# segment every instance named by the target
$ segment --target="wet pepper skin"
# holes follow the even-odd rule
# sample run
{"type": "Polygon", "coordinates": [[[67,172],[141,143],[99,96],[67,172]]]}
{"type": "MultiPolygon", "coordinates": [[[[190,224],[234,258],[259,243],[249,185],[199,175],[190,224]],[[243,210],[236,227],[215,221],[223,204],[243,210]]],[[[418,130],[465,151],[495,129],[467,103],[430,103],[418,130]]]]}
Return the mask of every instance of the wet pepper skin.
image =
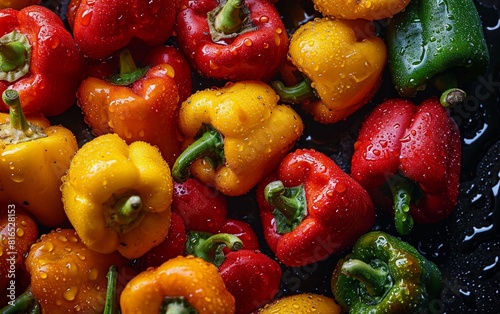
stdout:
{"type": "Polygon", "coordinates": [[[0,0],[0,9],[8,8],[12,8],[18,10],[30,5],[40,4],[42,0],[0,0]]]}
{"type": "MultiPolygon", "coordinates": [[[[12,81],[7,78],[0,78],[0,95],[7,87],[18,91],[25,114],[39,113],[48,116],[54,116],[62,113],[75,103],[76,91],[84,73],[84,64],[83,57],[70,33],[66,29],[60,18],[52,11],[42,6],[32,5],[18,11],[13,9],[5,9],[0,12],[0,37],[15,31],[26,37],[31,49],[31,57],[27,59],[26,63],[29,67],[29,71],[20,77],[12,81]]],[[[7,105],[0,101],[1,111],[8,111],[7,105]]],[[[5,73],[0,70],[0,74],[5,73]]]]}
{"type": "Polygon", "coordinates": [[[278,166],[277,171],[260,183],[257,190],[257,196],[265,238],[270,247],[280,261],[289,266],[303,266],[326,258],[331,254],[337,252],[353,244],[359,236],[368,231],[373,225],[375,217],[373,204],[367,192],[354,180],[337,166],[334,161],[324,154],[314,150],[300,149],[287,155],[278,166]],[[290,188],[299,187],[303,190],[304,198],[300,200],[306,212],[304,216],[293,223],[289,230],[283,231],[278,231],[277,213],[274,208],[281,210],[279,205],[274,206],[269,203],[265,194],[269,183],[281,181],[285,188],[284,197],[290,188]]]}
{"type": "Polygon", "coordinates": [[[199,258],[191,256],[178,256],[167,261],[157,268],[152,268],[141,273],[135,277],[127,284],[120,297],[121,310],[123,314],[136,313],[158,313],[165,297],[182,297],[200,314],[210,314],[214,313],[231,314],[235,313],[235,303],[234,298],[227,290],[222,279],[214,265],[199,258]]]}
{"type": "Polygon", "coordinates": [[[385,183],[398,173],[417,184],[423,193],[419,200],[411,203],[409,212],[416,221],[422,223],[431,223],[436,222],[448,216],[454,208],[458,199],[461,155],[461,143],[458,127],[447,111],[439,102],[437,98],[430,98],[418,105],[404,99],[390,99],[379,105],[366,119],[363,124],[354,147],[351,170],[353,178],[366,188],[373,197],[375,203],[380,206],[391,208],[394,202],[381,190],[385,183]]]}
{"type": "Polygon", "coordinates": [[[166,238],[170,224],[170,208],[172,197],[172,181],[169,168],[157,148],[147,143],[138,141],[128,145],[117,134],[106,134],[89,141],[78,150],[65,176],[61,187],[65,212],[81,239],[90,249],[104,254],[118,251],[124,256],[130,259],[139,257],[166,238]]]}
{"type": "MultiPolygon", "coordinates": [[[[39,240],[32,246],[26,259],[26,266],[31,276],[31,290],[41,306],[42,313],[52,314],[61,313],[73,313],[77,311],[83,313],[103,313],[106,293],[107,280],[106,275],[111,265],[116,265],[122,275],[134,276],[134,272],[125,272],[129,261],[116,252],[109,254],[103,254],[92,251],[84,244],[73,229],[57,229],[41,236],[39,240]]],[[[127,277],[121,277],[121,282],[126,282],[127,277]]]]}
{"type": "Polygon", "coordinates": [[[343,0],[339,1],[333,0],[313,0],[316,9],[324,15],[342,19],[354,19],[377,20],[388,18],[390,18],[404,9],[410,2],[410,0],[343,0]]]}
{"type": "Polygon", "coordinates": [[[249,18],[255,28],[243,33],[235,33],[235,37],[214,42],[211,37],[206,14],[217,7],[221,1],[215,0],[182,0],[181,9],[177,18],[177,28],[179,44],[194,67],[205,77],[235,81],[248,80],[260,80],[267,81],[278,71],[278,67],[285,58],[288,50],[289,40],[286,30],[278,12],[272,3],[267,0],[248,0],[242,1],[249,11],[249,18]]]}
{"type": "Polygon", "coordinates": [[[302,103],[303,108],[312,114],[315,120],[325,124],[337,122],[346,118],[368,102],[380,85],[380,78],[386,63],[387,56],[385,43],[382,39],[376,36],[372,22],[360,20],[348,20],[321,18],[303,24],[292,36],[290,40],[289,58],[294,66],[309,79],[319,99],[311,99],[302,103]]]}
{"type": "Polygon", "coordinates": [[[72,30],[75,40],[85,56],[95,59],[103,59],[124,47],[134,39],[138,39],[151,46],[158,46],[164,43],[172,34],[177,10],[175,1],[169,0],[70,0],[67,16],[68,22],[72,30]]]}

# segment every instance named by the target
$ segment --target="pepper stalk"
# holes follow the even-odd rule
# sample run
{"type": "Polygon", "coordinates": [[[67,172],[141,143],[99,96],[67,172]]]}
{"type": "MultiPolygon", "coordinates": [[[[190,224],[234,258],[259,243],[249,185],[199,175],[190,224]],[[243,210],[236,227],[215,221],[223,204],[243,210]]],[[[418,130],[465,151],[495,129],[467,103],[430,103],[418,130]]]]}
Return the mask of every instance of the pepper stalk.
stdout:
{"type": "Polygon", "coordinates": [[[213,264],[217,267],[221,265],[225,258],[222,249],[226,247],[233,251],[239,250],[243,248],[243,242],[237,236],[227,233],[210,234],[210,233],[194,231],[190,231],[188,235],[188,240],[186,243],[186,252],[191,255],[196,256],[204,260],[213,264]]]}

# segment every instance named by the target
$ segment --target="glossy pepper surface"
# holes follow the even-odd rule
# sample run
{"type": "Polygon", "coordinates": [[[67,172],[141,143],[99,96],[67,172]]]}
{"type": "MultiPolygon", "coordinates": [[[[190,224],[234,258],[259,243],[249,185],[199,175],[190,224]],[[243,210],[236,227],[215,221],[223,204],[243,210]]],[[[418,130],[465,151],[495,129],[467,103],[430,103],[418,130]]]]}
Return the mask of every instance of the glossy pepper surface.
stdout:
{"type": "Polygon", "coordinates": [[[0,0],[0,9],[8,8],[12,8],[18,10],[19,10],[30,5],[34,5],[42,3],[41,2],[41,0],[0,0]]]}
{"type": "Polygon", "coordinates": [[[367,192],[354,180],[341,169],[334,161],[324,154],[314,150],[299,149],[285,156],[278,167],[277,171],[260,183],[257,190],[257,199],[260,209],[265,238],[271,249],[280,261],[289,266],[301,266],[325,259],[331,254],[339,251],[354,243],[358,237],[366,232],[372,227],[375,218],[373,204],[367,192]]]}
{"type": "Polygon", "coordinates": [[[413,246],[381,231],[373,231],[364,235],[357,241],[349,255],[339,261],[332,275],[331,286],[336,301],[349,313],[422,313],[433,299],[438,297],[442,287],[441,273],[437,266],[418,252],[413,246]]]}
{"type": "Polygon", "coordinates": [[[291,107],[278,104],[278,97],[270,86],[260,81],[244,81],[228,84],[224,87],[201,90],[189,97],[181,106],[179,117],[180,128],[186,139],[184,143],[185,149],[172,168],[172,175],[175,180],[180,182],[188,178],[191,173],[202,182],[215,188],[225,195],[235,196],[245,194],[279,163],[282,158],[293,146],[302,133],[303,125],[301,118],[291,107]]]}
{"type": "Polygon", "coordinates": [[[103,59],[123,48],[133,40],[139,40],[150,46],[160,46],[172,35],[177,10],[176,1],[166,0],[71,0],[68,7],[67,18],[76,42],[85,55],[93,59],[103,59]]]}
{"type": "Polygon", "coordinates": [[[278,12],[271,2],[264,0],[230,0],[226,1],[210,0],[206,1],[196,0],[183,0],[177,19],[177,28],[179,45],[198,72],[206,77],[233,81],[250,80],[260,80],[267,81],[278,72],[278,67],[285,58],[288,50],[289,40],[285,27],[278,12]]]}
{"type": "Polygon", "coordinates": [[[1,135],[0,146],[0,154],[1,158],[0,165],[0,202],[21,204],[41,225],[53,227],[62,225],[67,220],[61,199],[60,185],[62,177],[70,166],[70,162],[78,149],[75,137],[71,131],[61,126],[51,126],[49,121],[38,115],[28,122],[23,112],[19,94],[14,90],[9,89],[3,93],[3,101],[11,105],[10,114],[0,114],[0,131],[1,135]]]}
{"type": "MultiPolygon", "coordinates": [[[[60,18],[52,11],[42,6],[32,5],[18,11],[13,9],[3,9],[0,15],[0,94],[7,88],[17,90],[23,103],[23,109],[26,114],[39,113],[49,116],[61,114],[73,105],[77,88],[83,76],[84,66],[83,57],[71,35],[66,29],[60,18]]],[[[2,102],[2,111],[8,111],[8,106],[2,102]]]]}
{"type": "Polygon", "coordinates": [[[120,54],[120,73],[108,80],[96,77],[89,77],[82,81],[78,90],[78,103],[84,115],[85,122],[92,128],[92,132],[96,135],[111,133],[116,133],[129,144],[135,141],[143,141],[156,146],[160,149],[163,157],[171,166],[181,151],[180,132],[177,125],[180,104],[179,99],[179,92],[176,72],[172,66],[166,63],[151,64],[148,68],[138,68],[128,50],[123,50],[120,54]]]}
{"type": "Polygon", "coordinates": [[[310,21],[302,25],[291,36],[288,57],[292,63],[307,79],[294,86],[273,85],[284,102],[298,103],[318,121],[322,123],[334,123],[344,119],[368,102],[380,85],[381,75],[386,63],[386,47],[384,41],[375,34],[373,22],[361,20],[348,21],[339,19],[323,18],[310,21]]]}
{"type": "Polygon", "coordinates": [[[404,9],[410,2],[410,0],[344,0],[340,1],[330,0],[313,0],[316,9],[324,15],[327,16],[343,19],[350,19],[379,20],[392,17],[404,9]]]}
{"type": "MultiPolygon", "coordinates": [[[[42,313],[71,313],[77,311],[83,313],[103,313],[107,280],[106,275],[110,266],[115,265],[119,268],[122,275],[126,274],[125,270],[129,261],[117,253],[103,254],[92,251],[84,244],[73,229],[57,229],[41,236],[39,240],[32,246],[26,259],[26,266],[31,276],[31,290],[40,305],[42,313]]],[[[124,282],[126,277],[119,278],[124,282]]],[[[127,273],[132,276],[132,272],[127,273]]]]}
{"type": "Polygon", "coordinates": [[[120,297],[120,304],[122,313],[158,313],[161,307],[165,309],[180,303],[185,307],[190,308],[200,314],[225,313],[232,314],[235,310],[235,304],[234,297],[228,292],[220,275],[214,265],[199,258],[191,256],[179,256],[167,261],[157,268],[152,268],[141,273],[128,282],[120,297]]]}
{"type": "Polygon", "coordinates": [[[302,293],[304,294],[289,295],[278,299],[269,304],[267,304],[258,311],[259,314],[291,313],[307,313],[313,309],[317,312],[320,313],[341,314],[341,307],[331,298],[323,295],[310,293],[302,293]]]}
{"type": "Polygon", "coordinates": [[[414,96],[419,90],[425,89],[427,85],[432,85],[434,80],[445,74],[450,74],[438,80],[437,84],[442,91],[469,80],[474,80],[484,72],[489,64],[489,54],[484,35],[480,18],[473,0],[434,1],[428,0],[412,0],[404,11],[392,18],[387,28],[387,40],[389,56],[389,64],[394,85],[399,94],[404,97],[414,96]]]}
{"type": "Polygon", "coordinates": [[[402,234],[409,234],[413,225],[413,218],[420,223],[434,223],[448,216],[456,206],[459,190],[460,167],[461,161],[461,143],[458,127],[445,108],[441,106],[437,98],[429,98],[417,106],[409,100],[399,99],[389,99],[378,106],[364,121],[355,143],[351,166],[352,177],[368,190],[377,206],[389,208],[394,207],[397,231],[402,234]]]}
{"type": "Polygon", "coordinates": [[[137,258],[162,241],[167,235],[170,223],[170,208],[172,197],[172,181],[169,168],[156,147],[144,142],[135,142],[129,145],[116,134],[106,134],[89,141],[79,149],[63,179],[62,190],[65,212],[81,239],[90,249],[102,253],[110,253],[117,250],[127,258],[137,258]]]}

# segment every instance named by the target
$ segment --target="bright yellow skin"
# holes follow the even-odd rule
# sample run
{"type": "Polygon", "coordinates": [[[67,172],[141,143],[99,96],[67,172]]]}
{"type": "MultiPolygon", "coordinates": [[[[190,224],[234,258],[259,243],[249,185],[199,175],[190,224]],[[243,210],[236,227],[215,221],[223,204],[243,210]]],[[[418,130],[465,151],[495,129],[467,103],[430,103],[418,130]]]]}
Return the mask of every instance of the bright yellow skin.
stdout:
{"type": "Polygon", "coordinates": [[[123,314],[133,313],[140,314],[158,313],[164,298],[168,296],[173,297],[183,297],[201,314],[231,314],[235,312],[235,299],[227,290],[223,280],[215,266],[197,257],[189,256],[180,256],[167,261],[157,268],[144,271],[129,281],[120,296],[120,306],[123,314]]]}
{"type": "Polygon", "coordinates": [[[318,93],[320,100],[308,102],[303,104],[304,109],[312,114],[315,120],[325,124],[334,123],[344,119],[356,111],[368,102],[380,85],[380,78],[386,63],[387,57],[386,47],[384,41],[373,33],[374,27],[371,21],[356,20],[352,21],[323,18],[314,20],[302,25],[291,37],[289,52],[289,58],[295,67],[312,81],[312,86],[318,93]]]}
{"type": "Polygon", "coordinates": [[[259,81],[245,81],[234,83],[230,83],[223,88],[202,90],[194,94],[183,103],[180,110],[180,127],[186,138],[184,145],[190,144],[203,124],[210,124],[224,136],[224,146],[225,164],[215,170],[205,159],[200,159],[194,162],[190,169],[192,174],[206,184],[214,186],[225,195],[235,196],[244,194],[257,184],[264,176],[274,169],[287,152],[291,149],[302,133],[304,127],[300,116],[289,106],[278,104],[279,97],[269,85],[259,81]]]}
{"type": "Polygon", "coordinates": [[[129,259],[140,257],[154,246],[163,241],[168,233],[170,222],[170,207],[172,199],[173,185],[169,167],[157,148],[145,142],[134,142],[129,145],[115,133],[100,136],[82,146],[75,156],[66,175],[63,179],[62,191],[65,211],[70,221],[84,243],[92,250],[102,253],[109,253],[117,251],[129,259]],[[129,193],[140,196],[142,201],[142,215],[129,224],[119,228],[109,225],[107,218],[117,212],[112,208],[116,201],[129,193]]]}
{"type": "Polygon", "coordinates": [[[337,305],[333,299],[319,294],[304,293],[304,294],[293,295],[280,298],[258,310],[258,314],[295,314],[316,313],[341,314],[341,309],[339,305],[337,305]]]}
{"type": "Polygon", "coordinates": [[[325,16],[328,16],[343,19],[363,19],[373,21],[392,17],[392,16],[401,11],[409,4],[410,0],[313,0],[316,9],[325,16]]]}
{"type": "Polygon", "coordinates": [[[0,0],[0,9],[8,8],[12,8],[18,10],[19,10],[30,5],[34,5],[42,3],[41,2],[41,0],[0,0]]]}
{"type": "MultiPolygon", "coordinates": [[[[48,136],[15,144],[8,144],[0,139],[0,202],[22,204],[33,215],[37,222],[44,226],[53,227],[61,226],[67,219],[63,207],[60,188],[61,178],[69,168],[70,162],[78,148],[75,137],[71,131],[61,126],[50,126],[48,121],[41,118],[27,120],[42,127],[43,132],[48,136]]],[[[6,123],[9,119],[9,114],[1,113],[0,118],[0,123],[6,123]]]]}

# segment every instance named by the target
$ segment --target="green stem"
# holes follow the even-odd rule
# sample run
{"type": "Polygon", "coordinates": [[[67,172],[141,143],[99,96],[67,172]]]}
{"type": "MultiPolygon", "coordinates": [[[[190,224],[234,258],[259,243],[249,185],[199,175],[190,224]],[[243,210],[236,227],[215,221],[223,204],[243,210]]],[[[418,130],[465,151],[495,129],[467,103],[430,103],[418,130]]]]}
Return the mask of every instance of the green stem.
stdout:
{"type": "Polygon", "coordinates": [[[162,305],[159,311],[160,314],[198,314],[198,312],[183,296],[175,297],[166,296],[163,301],[162,305]]]}
{"type": "Polygon", "coordinates": [[[113,84],[125,86],[130,85],[141,78],[145,75],[149,68],[147,67],[139,68],[137,67],[129,50],[127,49],[122,49],[119,55],[119,59],[120,73],[109,77],[106,79],[113,84]]]}
{"type": "Polygon", "coordinates": [[[286,103],[293,104],[297,104],[307,100],[312,100],[317,98],[316,92],[311,86],[311,82],[307,77],[304,80],[293,86],[286,87],[282,81],[276,81],[270,82],[270,86],[273,88],[280,98],[281,101],[286,103]]]}
{"type": "Polygon", "coordinates": [[[411,192],[411,185],[405,180],[399,180],[392,185],[393,193],[394,206],[395,220],[395,226],[398,233],[402,235],[408,235],[411,231],[413,227],[414,223],[412,216],[410,214],[411,192]]]}
{"type": "Polygon", "coordinates": [[[32,292],[30,286],[26,291],[17,298],[15,300],[12,304],[9,304],[0,310],[0,313],[5,314],[27,313],[28,314],[39,314],[41,311],[38,302],[32,292]]]}
{"type": "Polygon", "coordinates": [[[140,196],[136,195],[132,195],[124,197],[119,198],[114,207],[114,212],[115,214],[114,219],[118,224],[123,225],[127,225],[131,224],[135,220],[136,220],[141,213],[142,205],[142,201],[140,196]]]}
{"type": "Polygon", "coordinates": [[[119,314],[118,308],[119,308],[117,301],[117,287],[118,273],[116,265],[112,265],[109,270],[107,276],[108,282],[106,294],[106,301],[104,310],[103,314],[119,314]]]}
{"type": "Polygon", "coordinates": [[[243,24],[244,16],[242,8],[244,4],[244,0],[228,0],[224,5],[220,11],[215,18],[214,26],[216,30],[222,32],[226,34],[231,34],[239,31],[243,24]]]}
{"type": "Polygon", "coordinates": [[[222,135],[216,130],[212,128],[208,128],[208,130],[199,138],[189,146],[179,155],[172,168],[172,177],[177,182],[182,182],[188,179],[189,175],[190,175],[189,168],[197,159],[204,157],[211,157],[214,161],[212,166],[217,167],[224,163],[224,141],[222,135]]]}
{"type": "Polygon", "coordinates": [[[191,231],[189,235],[189,241],[188,239],[189,246],[187,251],[191,254],[219,266],[222,262],[224,258],[221,251],[224,246],[228,248],[232,251],[236,251],[243,248],[243,242],[235,235],[227,233],[220,233],[207,236],[207,233],[199,232],[195,232],[191,231]]]}
{"type": "Polygon", "coordinates": [[[11,127],[17,130],[23,131],[27,137],[33,136],[33,132],[30,127],[27,121],[23,111],[18,92],[12,89],[8,89],[3,92],[2,97],[2,101],[10,107],[9,111],[10,123],[11,127]]]}
{"type": "Polygon", "coordinates": [[[351,259],[346,261],[342,265],[341,272],[345,275],[356,279],[363,283],[365,286],[369,295],[373,297],[380,296],[384,294],[390,282],[388,279],[388,272],[381,268],[374,268],[368,264],[360,260],[356,259],[351,259]]]}
{"type": "Polygon", "coordinates": [[[443,107],[448,108],[455,106],[457,106],[463,103],[466,97],[466,92],[458,88],[451,88],[442,93],[441,97],[440,98],[440,102],[443,107]]]}
{"type": "Polygon", "coordinates": [[[26,47],[22,42],[18,41],[14,41],[0,46],[0,71],[6,72],[11,71],[24,65],[28,60],[27,55],[27,51],[26,47]]]}

